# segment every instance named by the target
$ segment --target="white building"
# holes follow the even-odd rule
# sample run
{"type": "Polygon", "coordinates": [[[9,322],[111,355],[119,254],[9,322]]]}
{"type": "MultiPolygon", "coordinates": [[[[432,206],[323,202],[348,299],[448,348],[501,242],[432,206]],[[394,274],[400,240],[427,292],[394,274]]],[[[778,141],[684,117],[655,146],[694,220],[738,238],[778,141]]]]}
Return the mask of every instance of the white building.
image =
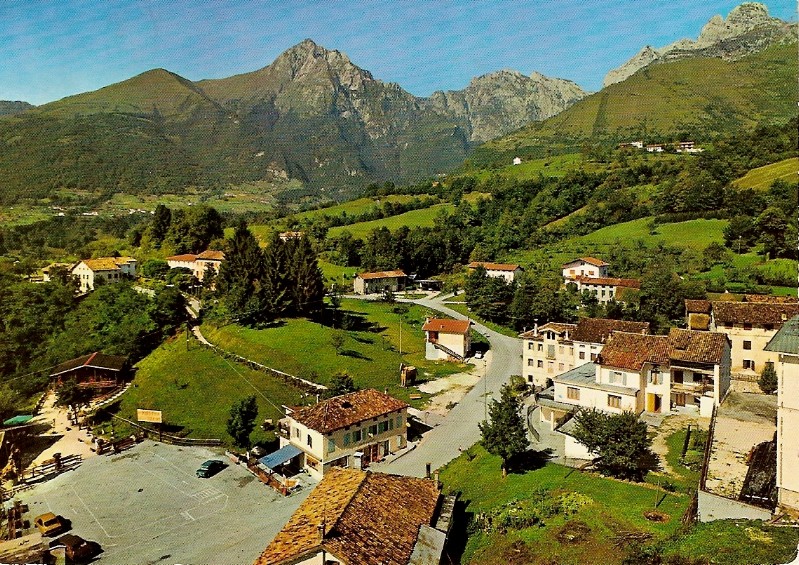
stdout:
{"type": "Polygon", "coordinates": [[[603,277],[607,277],[609,264],[599,259],[592,257],[583,257],[569,262],[562,265],[562,273],[564,280],[564,284],[572,282],[579,277],[588,277],[592,278],[603,277]]]}
{"type": "Polygon", "coordinates": [[[596,298],[599,304],[606,304],[612,300],[619,302],[623,302],[627,299],[624,293],[630,291],[637,292],[640,288],[640,280],[636,279],[631,279],[608,277],[595,277],[580,276],[569,282],[575,284],[579,293],[586,291],[596,298]]]}
{"type": "Polygon", "coordinates": [[[380,293],[387,291],[396,292],[404,290],[406,285],[407,275],[401,270],[395,270],[391,271],[369,272],[359,273],[354,280],[354,293],[362,295],[380,293]]]}
{"type": "Polygon", "coordinates": [[[136,260],[131,257],[105,257],[107,258],[87,259],[83,260],[71,269],[71,274],[78,279],[81,292],[86,292],[94,289],[97,282],[102,280],[106,283],[116,283],[121,281],[134,279],[136,275],[136,260]]]}
{"type": "Polygon", "coordinates": [[[429,360],[447,360],[452,359],[463,362],[468,355],[471,348],[470,334],[471,322],[467,320],[428,318],[422,328],[425,333],[425,358],[429,360]]]}
{"type": "Polygon", "coordinates": [[[207,250],[199,254],[185,254],[168,257],[167,262],[171,269],[178,268],[182,268],[187,269],[192,272],[193,276],[199,280],[202,281],[207,269],[213,269],[217,274],[225,258],[223,251],[207,250]]]}
{"type": "Polygon", "coordinates": [[[485,268],[487,277],[502,278],[508,283],[512,283],[524,270],[519,264],[507,264],[475,261],[468,264],[467,266],[470,274],[479,267],[485,268]]]}

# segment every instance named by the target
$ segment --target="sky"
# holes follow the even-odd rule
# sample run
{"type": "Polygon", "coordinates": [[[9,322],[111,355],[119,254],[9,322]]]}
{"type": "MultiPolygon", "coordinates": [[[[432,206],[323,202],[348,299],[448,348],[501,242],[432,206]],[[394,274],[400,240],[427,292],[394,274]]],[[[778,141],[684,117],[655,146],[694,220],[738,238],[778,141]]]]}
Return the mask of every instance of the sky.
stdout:
{"type": "MultiPolygon", "coordinates": [[[[379,80],[398,83],[416,96],[426,96],[437,90],[461,90],[476,76],[505,68],[569,79],[590,91],[600,90],[604,75],[636,54],[645,45],[662,46],[682,38],[696,38],[702,26],[716,13],[725,17],[739,2],[724,0],[421,0],[263,0],[259,1],[199,0],[1,0],[0,9],[0,100],[22,100],[37,105],[118,82],[154,68],[164,68],[188,79],[221,78],[262,68],[272,62],[280,53],[308,37],[326,48],[339,50],[379,80]]],[[[796,22],[796,0],[766,1],[771,15],[796,22]]]]}

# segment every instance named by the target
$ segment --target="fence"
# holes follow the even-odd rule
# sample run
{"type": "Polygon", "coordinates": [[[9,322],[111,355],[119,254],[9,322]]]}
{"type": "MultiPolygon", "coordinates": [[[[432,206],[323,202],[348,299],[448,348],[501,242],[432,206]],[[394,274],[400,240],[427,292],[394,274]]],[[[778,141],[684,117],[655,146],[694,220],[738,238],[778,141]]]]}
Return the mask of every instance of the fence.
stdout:
{"type": "Polygon", "coordinates": [[[113,418],[121,420],[139,430],[144,432],[145,436],[169,444],[181,446],[217,446],[222,445],[221,439],[201,439],[185,438],[161,432],[161,431],[148,428],[123,417],[113,414],[113,418]]]}

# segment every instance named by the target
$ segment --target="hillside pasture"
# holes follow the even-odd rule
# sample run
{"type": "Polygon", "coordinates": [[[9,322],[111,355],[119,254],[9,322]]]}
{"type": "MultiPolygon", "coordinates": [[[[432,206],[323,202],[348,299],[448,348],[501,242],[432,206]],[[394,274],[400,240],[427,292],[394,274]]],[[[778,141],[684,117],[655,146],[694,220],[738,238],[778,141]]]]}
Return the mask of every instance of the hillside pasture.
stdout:
{"type": "Polygon", "coordinates": [[[799,181],[799,158],[795,157],[767,165],[750,170],[747,174],[732,183],[739,188],[751,188],[759,190],[767,190],[775,180],[783,180],[796,185],[799,181]]]}
{"type": "Polygon", "coordinates": [[[442,210],[452,212],[455,207],[451,204],[448,203],[444,204],[437,204],[427,208],[412,211],[382,219],[365,222],[361,222],[345,226],[331,228],[328,232],[328,237],[336,237],[341,235],[344,231],[348,231],[354,238],[365,238],[375,229],[385,227],[392,231],[404,226],[411,228],[416,227],[430,227],[434,225],[435,219],[442,210]]]}

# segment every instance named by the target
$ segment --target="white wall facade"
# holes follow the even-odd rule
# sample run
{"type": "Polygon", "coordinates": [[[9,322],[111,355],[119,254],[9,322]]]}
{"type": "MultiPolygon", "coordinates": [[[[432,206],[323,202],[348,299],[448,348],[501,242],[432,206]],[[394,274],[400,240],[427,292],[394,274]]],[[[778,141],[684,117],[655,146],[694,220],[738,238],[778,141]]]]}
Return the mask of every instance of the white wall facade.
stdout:
{"type": "Polygon", "coordinates": [[[786,507],[795,512],[799,512],[799,431],[799,374],[799,356],[784,354],[780,354],[778,360],[778,405],[777,428],[777,475],[778,501],[780,505],[786,507]]]}

